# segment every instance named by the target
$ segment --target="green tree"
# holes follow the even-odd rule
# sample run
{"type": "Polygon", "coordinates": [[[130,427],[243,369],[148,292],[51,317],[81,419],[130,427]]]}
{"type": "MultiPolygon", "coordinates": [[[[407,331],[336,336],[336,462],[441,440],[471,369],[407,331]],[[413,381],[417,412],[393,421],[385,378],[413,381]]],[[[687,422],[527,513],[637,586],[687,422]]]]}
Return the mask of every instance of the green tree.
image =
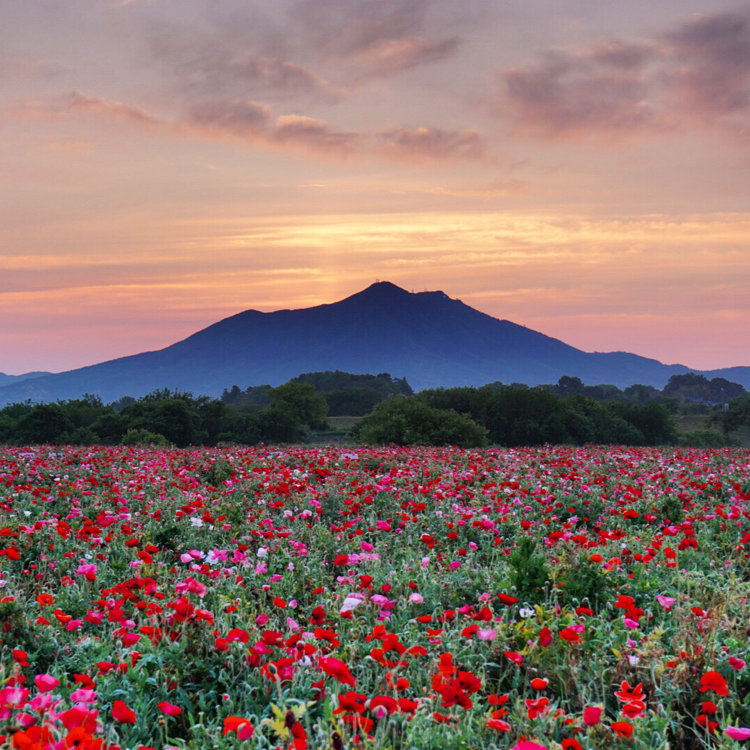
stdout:
{"type": "Polygon", "coordinates": [[[317,393],[312,385],[307,383],[296,383],[291,381],[269,391],[269,396],[271,400],[270,410],[277,414],[283,412],[296,422],[312,429],[325,429],[327,425],[326,419],[328,411],[328,406],[324,397],[317,393]]]}
{"type": "Polygon", "coordinates": [[[17,422],[15,430],[15,439],[21,444],[43,444],[47,443],[56,444],[66,442],[70,432],[75,428],[62,405],[57,403],[35,405],[31,411],[22,416],[17,422]]]}
{"type": "Polygon", "coordinates": [[[750,393],[745,393],[731,401],[727,409],[718,418],[725,433],[735,430],[743,426],[750,426],[750,393]]]}
{"type": "Polygon", "coordinates": [[[363,418],[355,429],[355,437],[367,443],[377,444],[422,445],[440,446],[453,445],[465,448],[483,446],[487,444],[487,431],[466,415],[458,413],[451,409],[445,410],[432,407],[417,398],[395,397],[377,405],[371,414],[363,418]]]}

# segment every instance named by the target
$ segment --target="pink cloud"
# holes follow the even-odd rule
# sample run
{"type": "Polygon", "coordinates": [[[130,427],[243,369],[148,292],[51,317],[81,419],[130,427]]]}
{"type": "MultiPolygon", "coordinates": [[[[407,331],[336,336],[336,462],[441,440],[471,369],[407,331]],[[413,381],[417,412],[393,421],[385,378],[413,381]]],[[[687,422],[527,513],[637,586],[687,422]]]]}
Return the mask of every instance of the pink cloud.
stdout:
{"type": "Polygon", "coordinates": [[[404,38],[420,34],[424,27],[429,4],[426,0],[390,0],[386,2],[373,2],[369,0],[303,0],[298,4],[296,15],[303,22],[306,34],[316,47],[325,51],[355,55],[376,48],[390,40],[404,38]]]}
{"type": "Polygon", "coordinates": [[[386,2],[373,2],[369,0],[307,0],[299,3],[298,14],[304,25],[306,35],[315,49],[326,55],[351,60],[369,76],[391,75],[427,64],[441,61],[453,55],[459,44],[459,38],[455,35],[445,36],[433,33],[429,18],[432,5],[428,0],[390,0],[386,2]]]}
{"type": "Polygon", "coordinates": [[[384,40],[375,46],[365,49],[356,56],[357,63],[368,68],[374,73],[381,75],[391,74],[414,68],[422,65],[440,61],[451,56],[458,45],[458,41],[456,37],[440,40],[430,39],[422,37],[409,37],[384,40]]]}
{"type": "Polygon", "coordinates": [[[583,137],[606,138],[629,136],[659,126],[658,112],[649,100],[649,89],[645,71],[646,56],[640,50],[618,43],[584,50],[578,54],[552,53],[536,64],[507,70],[503,76],[506,91],[504,103],[514,120],[517,132],[550,138],[583,137]]]}
{"type": "Polygon", "coordinates": [[[188,127],[202,134],[228,135],[246,140],[267,139],[272,119],[270,108],[257,102],[235,101],[217,101],[198,104],[191,108],[186,120],[188,127]]]}
{"type": "Polygon", "coordinates": [[[661,41],[665,52],[677,65],[668,74],[668,83],[676,89],[677,106],[696,120],[708,124],[717,117],[746,117],[750,108],[750,12],[701,16],[684,24],[676,30],[664,35],[661,41]]]}
{"type": "Polygon", "coordinates": [[[701,16],[682,23],[673,29],[647,39],[602,41],[582,49],[548,52],[535,62],[505,70],[502,75],[504,90],[497,108],[512,119],[515,133],[553,139],[618,140],[685,131],[695,126],[747,136],[750,130],[750,13],[725,13],[701,16]]]}
{"type": "Polygon", "coordinates": [[[383,155],[400,160],[415,161],[427,159],[476,159],[483,155],[484,151],[480,136],[475,130],[427,128],[423,127],[414,129],[400,128],[383,131],[377,135],[383,155]]]}
{"type": "Polygon", "coordinates": [[[176,138],[193,137],[209,140],[231,139],[245,144],[275,149],[300,148],[318,155],[340,157],[349,155],[384,157],[399,161],[458,160],[476,159],[485,154],[482,139],[475,130],[428,128],[396,128],[372,134],[340,130],[323,120],[299,114],[290,113],[274,117],[273,111],[268,105],[253,101],[235,100],[218,100],[202,102],[191,107],[184,117],[171,120],[159,118],[138,107],[120,102],[73,92],[56,104],[37,104],[25,108],[30,111],[25,116],[61,117],[79,112],[94,115],[105,120],[123,123],[150,134],[176,138]]]}
{"type": "Polygon", "coordinates": [[[287,143],[304,146],[316,152],[336,153],[342,155],[354,152],[361,146],[362,137],[358,133],[337,131],[325,122],[310,117],[295,115],[285,115],[277,119],[275,128],[271,135],[273,141],[282,144],[287,143]]]}
{"type": "Polygon", "coordinates": [[[85,95],[75,90],[66,97],[65,104],[68,110],[90,112],[110,119],[123,121],[144,128],[154,128],[164,126],[164,121],[134,106],[102,98],[93,98],[85,95]]]}

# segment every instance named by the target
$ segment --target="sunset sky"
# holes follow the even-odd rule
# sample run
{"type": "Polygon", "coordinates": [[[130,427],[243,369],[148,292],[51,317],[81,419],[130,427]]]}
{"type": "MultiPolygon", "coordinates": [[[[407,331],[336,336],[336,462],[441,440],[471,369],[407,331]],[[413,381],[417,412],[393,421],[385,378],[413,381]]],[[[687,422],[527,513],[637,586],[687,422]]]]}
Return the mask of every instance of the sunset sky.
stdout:
{"type": "Polygon", "coordinates": [[[702,370],[750,363],[750,3],[677,0],[204,0],[0,0],[0,371],[63,370],[168,345],[224,317],[251,308],[268,311],[336,301],[382,279],[414,291],[439,290],[495,317],[512,320],[589,351],[625,350],[702,370]]]}

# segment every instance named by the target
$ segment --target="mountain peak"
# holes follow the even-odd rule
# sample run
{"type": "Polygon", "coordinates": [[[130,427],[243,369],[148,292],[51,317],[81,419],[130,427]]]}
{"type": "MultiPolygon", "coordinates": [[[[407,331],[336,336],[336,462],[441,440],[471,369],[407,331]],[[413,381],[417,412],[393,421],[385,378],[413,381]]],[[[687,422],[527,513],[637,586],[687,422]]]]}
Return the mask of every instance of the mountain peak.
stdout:
{"type": "MultiPolygon", "coordinates": [[[[588,383],[611,383],[622,388],[637,382],[662,388],[672,374],[685,373],[688,367],[667,365],[630,354],[589,354],[540,333],[487,315],[440,291],[411,292],[388,281],[379,281],[340,301],[304,309],[263,313],[251,310],[226,318],[162,350],[134,355],[60,374],[24,379],[0,377],[0,403],[78,398],[85,393],[96,393],[106,401],[127,395],[139,396],[161,387],[213,396],[234,384],[244,387],[266,383],[276,386],[304,372],[339,370],[352,373],[390,373],[406,378],[414,389],[476,385],[494,382],[554,383],[563,375],[575,376],[588,383]]],[[[750,388],[750,368],[735,368],[730,378],[750,388]]],[[[724,370],[704,374],[724,376],[724,370]]]]}
{"type": "Polygon", "coordinates": [[[363,290],[350,296],[348,299],[356,298],[361,299],[386,300],[391,299],[402,298],[410,295],[410,292],[388,281],[377,281],[363,290]]]}
{"type": "Polygon", "coordinates": [[[344,299],[340,303],[356,303],[370,305],[374,305],[378,307],[387,306],[425,303],[429,299],[431,304],[438,300],[449,300],[448,295],[441,291],[431,291],[415,292],[404,289],[389,281],[377,281],[364,289],[344,299]]]}

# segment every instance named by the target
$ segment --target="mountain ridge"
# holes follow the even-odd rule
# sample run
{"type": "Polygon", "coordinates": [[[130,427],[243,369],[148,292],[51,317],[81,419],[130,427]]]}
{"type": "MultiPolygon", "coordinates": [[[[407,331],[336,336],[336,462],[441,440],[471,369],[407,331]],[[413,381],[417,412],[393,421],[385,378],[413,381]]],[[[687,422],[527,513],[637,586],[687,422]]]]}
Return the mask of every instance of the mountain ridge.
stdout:
{"type": "Polygon", "coordinates": [[[715,378],[731,371],[733,380],[750,389],[750,367],[740,366],[705,372],[679,364],[665,365],[657,360],[626,352],[585,352],[562,341],[508,320],[493,317],[439,291],[410,292],[383,280],[338,301],[307,308],[262,312],[250,308],[218,321],[162,349],[122,357],[60,373],[29,378],[0,387],[0,404],[26,400],[45,401],[74,398],[90,392],[109,402],[125,395],[139,396],[162,387],[212,396],[233,385],[281,384],[303,372],[339,370],[355,373],[390,373],[397,377],[405,377],[415,390],[438,386],[479,385],[491,382],[555,383],[563,375],[577,376],[587,384],[610,383],[622,388],[637,382],[663,388],[671,375],[694,372],[715,378]]]}

